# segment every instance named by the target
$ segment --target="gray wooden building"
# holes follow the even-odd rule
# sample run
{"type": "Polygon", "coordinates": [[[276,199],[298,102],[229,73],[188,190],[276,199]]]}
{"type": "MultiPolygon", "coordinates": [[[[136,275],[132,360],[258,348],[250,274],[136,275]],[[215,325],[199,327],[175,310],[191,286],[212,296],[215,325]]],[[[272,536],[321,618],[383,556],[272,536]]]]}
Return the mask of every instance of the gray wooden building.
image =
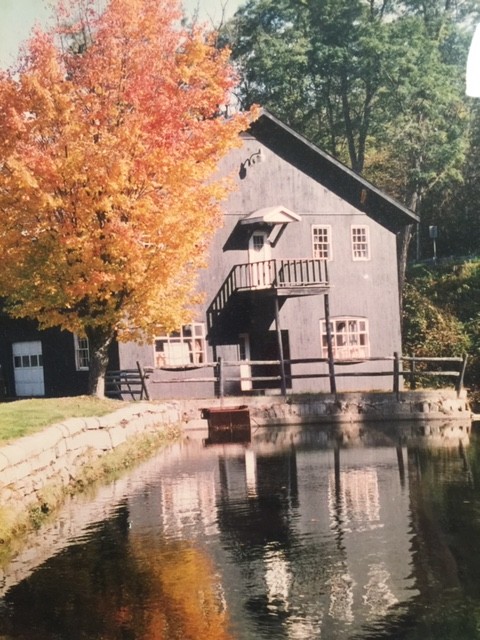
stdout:
{"type": "Polygon", "coordinates": [[[158,336],[153,345],[118,344],[118,357],[121,369],[135,368],[137,363],[152,370],[147,384],[150,398],[181,397],[209,397],[218,392],[218,383],[212,380],[219,372],[212,364],[221,361],[222,389],[226,394],[329,391],[332,357],[338,390],[392,390],[392,377],[375,375],[387,367],[381,359],[401,351],[401,341],[396,243],[399,230],[418,221],[414,214],[265,111],[242,138],[242,146],[226,156],[219,169],[222,175],[233,175],[237,187],[224,206],[224,223],[211,240],[208,267],[199,274],[199,290],[204,292],[205,304],[195,309],[195,321],[171,335],[158,336]],[[370,374],[359,377],[341,375],[347,372],[370,374]]]}
{"type": "MultiPolygon", "coordinates": [[[[211,397],[221,392],[232,395],[265,393],[330,391],[333,372],[337,390],[392,390],[392,376],[377,375],[389,367],[380,358],[391,358],[401,347],[396,241],[399,230],[417,221],[417,216],[264,111],[242,138],[242,146],[228,154],[219,167],[220,175],[232,175],[237,187],[224,205],[224,221],[211,240],[208,267],[199,274],[198,289],[204,293],[204,305],[196,307],[194,323],[181,327],[174,335],[159,335],[152,344],[117,344],[111,349],[110,370],[151,370],[146,384],[150,398],[211,397]]],[[[89,350],[87,341],[58,330],[40,331],[35,323],[15,320],[0,314],[0,395],[12,397],[74,395],[86,392],[89,350]]]]}

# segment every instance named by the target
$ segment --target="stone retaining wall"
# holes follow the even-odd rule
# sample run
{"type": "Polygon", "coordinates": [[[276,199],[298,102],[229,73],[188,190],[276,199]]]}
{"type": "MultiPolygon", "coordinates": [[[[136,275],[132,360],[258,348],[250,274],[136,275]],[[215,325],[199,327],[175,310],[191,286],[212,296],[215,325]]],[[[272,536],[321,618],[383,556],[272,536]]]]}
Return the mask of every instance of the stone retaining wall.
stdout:
{"type": "Polygon", "coordinates": [[[18,439],[13,443],[0,447],[0,515],[2,509],[9,509],[9,518],[35,505],[42,507],[42,491],[52,483],[57,487],[66,486],[78,477],[85,463],[101,456],[136,436],[155,431],[159,426],[180,424],[179,408],[172,404],[134,403],[103,417],[75,418],[51,426],[36,434],[18,439]]]}
{"type": "Polygon", "coordinates": [[[182,403],[182,415],[187,428],[205,428],[206,422],[200,418],[200,408],[212,408],[245,405],[249,407],[252,424],[260,426],[272,426],[306,424],[343,424],[377,422],[396,422],[400,421],[415,422],[454,421],[471,422],[473,415],[464,392],[458,397],[453,388],[439,390],[402,392],[397,395],[393,393],[371,393],[313,394],[286,397],[286,401],[280,396],[258,396],[204,400],[190,400],[182,403]]]}

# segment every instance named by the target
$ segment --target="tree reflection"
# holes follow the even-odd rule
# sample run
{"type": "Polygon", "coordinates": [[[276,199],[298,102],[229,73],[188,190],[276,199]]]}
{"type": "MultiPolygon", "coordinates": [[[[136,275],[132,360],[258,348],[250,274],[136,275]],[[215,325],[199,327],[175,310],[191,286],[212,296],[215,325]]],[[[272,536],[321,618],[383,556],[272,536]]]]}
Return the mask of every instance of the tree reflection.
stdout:
{"type": "Polygon", "coordinates": [[[102,523],[89,540],[67,547],[28,578],[9,591],[0,613],[0,639],[5,640],[50,640],[54,638],[67,638],[71,640],[199,640],[230,640],[221,584],[208,558],[199,550],[184,542],[167,540],[159,536],[143,537],[129,529],[129,510],[125,505],[117,511],[116,516],[102,523]]]}
{"type": "Polygon", "coordinates": [[[221,583],[207,557],[201,552],[182,541],[163,543],[151,538],[134,537],[131,541],[133,556],[138,564],[139,571],[144,575],[149,585],[149,605],[144,612],[143,635],[137,637],[143,640],[163,640],[174,638],[185,640],[229,640],[231,637],[227,629],[227,619],[221,583]]]}

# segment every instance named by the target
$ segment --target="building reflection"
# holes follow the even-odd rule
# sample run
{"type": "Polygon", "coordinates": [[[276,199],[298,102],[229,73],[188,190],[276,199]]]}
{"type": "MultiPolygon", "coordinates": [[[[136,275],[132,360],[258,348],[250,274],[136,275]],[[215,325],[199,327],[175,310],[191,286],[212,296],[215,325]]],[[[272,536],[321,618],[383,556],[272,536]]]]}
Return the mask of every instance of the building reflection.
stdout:
{"type": "MultiPolygon", "coordinates": [[[[192,604],[204,603],[205,584],[210,590],[210,601],[220,632],[228,637],[245,639],[312,640],[319,638],[459,637],[454,633],[443,635],[442,622],[449,615],[459,620],[457,629],[470,629],[462,637],[477,637],[478,621],[472,605],[478,600],[478,575],[480,570],[478,500],[480,449],[472,454],[461,445],[438,448],[418,445],[346,446],[320,439],[318,432],[274,442],[270,430],[268,442],[258,439],[250,446],[228,445],[203,448],[201,444],[180,444],[147,463],[103,496],[95,509],[88,503],[74,510],[84,533],[62,551],[48,539],[52,557],[37,574],[8,589],[8,607],[24,602],[31,612],[27,622],[50,627],[53,607],[69,609],[68,595],[79,592],[79,605],[73,613],[72,629],[94,620],[79,618],[87,610],[97,611],[94,623],[124,626],[146,610],[146,593],[153,594],[149,605],[162,627],[158,594],[175,593],[172,616],[183,604],[186,621],[192,604]],[[74,574],[74,584],[65,590],[63,576],[74,574]],[[135,585],[141,585],[141,601],[134,602],[135,585]],[[53,575],[45,592],[45,575],[53,575]],[[121,620],[110,614],[116,610],[121,620]]],[[[23,626],[23,613],[16,613],[11,622],[23,626]]],[[[201,613],[190,621],[202,625],[201,613]]]]}
{"type": "Polygon", "coordinates": [[[236,540],[230,547],[244,565],[250,586],[245,607],[265,616],[277,616],[283,620],[281,637],[320,637],[322,631],[330,637],[347,627],[358,630],[363,625],[382,618],[390,608],[411,598],[413,585],[411,562],[409,522],[409,500],[405,485],[404,469],[398,462],[407,453],[394,448],[301,450],[291,446],[278,453],[256,454],[257,486],[253,499],[251,489],[240,498],[242,480],[239,464],[224,456],[220,461],[222,482],[218,507],[219,527],[224,540],[236,540]],[[316,629],[311,636],[306,629],[316,629]],[[255,579],[251,578],[255,566],[255,579]]]}
{"type": "MultiPolygon", "coordinates": [[[[410,545],[408,488],[403,463],[407,451],[393,447],[340,449],[297,446],[291,444],[280,449],[233,446],[211,447],[194,473],[162,472],[162,479],[153,497],[163,529],[168,536],[194,538],[217,537],[231,560],[223,570],[223,584],[226,594],[242,585],[243,595],[236,607],[238,618],[247,614],[260,624],[264,621],[275,625],[275,638],[333,637],[347,627],[352,631],[383,617],[390,608],[408,600],[413,596],[412,559],[410,545]]],[[[130,508],[133,526],[146,517],[155,517],[152,509],[138,503],[130,508]]]]}

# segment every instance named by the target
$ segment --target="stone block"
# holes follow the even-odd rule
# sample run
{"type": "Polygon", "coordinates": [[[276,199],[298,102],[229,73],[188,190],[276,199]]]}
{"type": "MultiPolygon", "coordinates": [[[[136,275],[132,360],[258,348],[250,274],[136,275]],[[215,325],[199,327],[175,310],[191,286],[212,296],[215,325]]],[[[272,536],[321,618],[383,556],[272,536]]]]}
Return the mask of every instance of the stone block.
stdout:
{"type": "Polygon", "coordinates": [[[109,429],[108,430],[112,445],[112,448],[115,448],[127,441],[127,437],[126,432],[124,428],[120,426],[109,429]]]}
{"type": "Polygon", "coordinates": [[[51,466],[52,460],[52,450],[46,450],[28,458],[31,465],[32,472],[35,473],[47,467],[51,466]]]}
{"type": "Polygon", "coordinates": [[[28,456],[26,451],[18,444],[10,444],[2,447],[1,451],[2,455],[6,458],[8,462],[8,466],[13,466],[23,462],[28,456]]]}
{"type": "Polygon", "coordinates": [[[70,451],[86,450],[90,445],[90,441],[92,437],[92,432],[84,430],[82,431],[78,431],[71,435],[66,441],[67,450],[70,451]]]}
{"type": "MultiPolygon", "coordinates": [[[[3,453],[3,448],[0,448],[0,475],[2,471],[10,466],[10,463],[8,459],[3,453]]],[[[0,476],[1,479],[1,475],[0,476]]]]}
{"type": "Polygon", "coordinates": [[[73,418],[57,425],[56,425],[61,431],[65,437],[72,437],[86,430],[86,419],[82,418],[73,418]]]}
{"type": "Polygon", "coordinates": [[[95,431],[88,431],[87,438],[88,436],[88,445],[97,451],[108,451],[112,449],[113,445],[110,433],[110,429],[99,429],[95,431]]]}
{"type": "Polygon", "coordinates": [[[9,485],[16,485],[31,474],[32,470],[30,462],[26,460],[17,464],[12,465],[5,469],[2,473],[2,483],[9,485]]]}

